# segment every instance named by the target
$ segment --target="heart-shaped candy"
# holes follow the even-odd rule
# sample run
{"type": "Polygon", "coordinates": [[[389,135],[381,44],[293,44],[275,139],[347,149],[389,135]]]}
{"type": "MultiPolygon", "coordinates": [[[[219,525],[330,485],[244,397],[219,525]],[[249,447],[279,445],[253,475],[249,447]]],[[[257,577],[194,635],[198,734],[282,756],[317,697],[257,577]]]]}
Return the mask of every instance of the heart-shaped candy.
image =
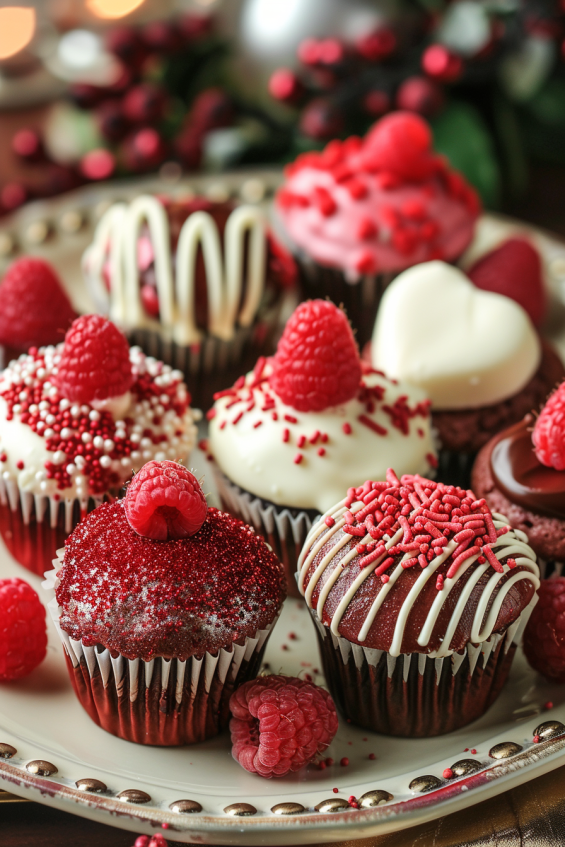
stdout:
{"type": "Polygon", "coordinates": [[[415,266],[399,275],[388,287],[382,299],[375,325],[372,342],[372,363],[390,377],[420,386],[427,394],[436,410],[450,410],[483,407],[502,401],[518,393],[529,381],[537,369],[541,358],[541,346],[536,332],[524,309],[511,299],[498,294],[477,289],[460,270],[443,262],[435,261],[415,266]]]}

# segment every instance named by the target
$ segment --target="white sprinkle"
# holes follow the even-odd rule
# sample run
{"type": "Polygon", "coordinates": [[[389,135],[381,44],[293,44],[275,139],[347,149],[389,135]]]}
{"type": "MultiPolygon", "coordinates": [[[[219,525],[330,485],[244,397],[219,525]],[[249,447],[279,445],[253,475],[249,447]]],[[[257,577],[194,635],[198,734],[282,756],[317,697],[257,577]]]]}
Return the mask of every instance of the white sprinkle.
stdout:
{"type": "Polygon", "coordinates": [[[56,464],[62,464],[66,457],[66,454],[62,451],[59,450],[54,453],[53,458],[53,462],[56,464]]]}
{"type": "Polygon", "coordinates": [[[61,438],[66,439],[70,438],[72,434],[72,430],[68,427],[64,427],[61,431],[60,436],[61,434],[61,438]]]}
{"type": "Polygon", "coordinates": [[[77,405],[73,405],[71,408],[71,416],[74,418],[78,418],[80,415],[80,407],[77,405]]]}
{"type": "Polygon", "coordinates": [[[113,451],[115,447],[114,441],[110,439],[106,439],[105,441],[104,439],[104,448],[105,452],[109,453],[113,451]]]}
{"type": "Polygon", "coordinates": [[[51,426],[56,423],[56,418],[54,415],[50,414],[46,416],[45,420],[47,424],[47,425],[51,426]]]}
{"type": "Polygon", "coordinates": [[[100,418],[100,413],[96,410],[94,409],[89,412],[89,416],[90,420],[97,422],[100,418]]]}
{"type": "Polygon", "coordinates": [[[54,430],[49,427],[48,427],[43,434],[46,439],[47,439],[51,438],[54,434],[54,430]]]}
{"type": "Polygon", "coordinates": [[[104,439],[100,436],[98,435],[94,437],[93,441],[94,447],[100,450],[104,449],[104,439]]]}
{"type": "Polygon", "coordinates": [[[107,468],[110,467],[112,461],[110,457],[106,455],[103,455],[99,460],[100,464],[103,468],[107,468]]]}
{"type": "Polygon", "coordinates": [[[89,432],[84,432],[81,436],[81,440],[85,443],[90,443],[92,440],[92,436],[89,432]]]}
{"type": "Polygon", "coordinates": [[[72,476],[76,469],[76,465],[72,463],[69,463],[66,467],[66,472],[70,475],[68,476],[72,476]]]}

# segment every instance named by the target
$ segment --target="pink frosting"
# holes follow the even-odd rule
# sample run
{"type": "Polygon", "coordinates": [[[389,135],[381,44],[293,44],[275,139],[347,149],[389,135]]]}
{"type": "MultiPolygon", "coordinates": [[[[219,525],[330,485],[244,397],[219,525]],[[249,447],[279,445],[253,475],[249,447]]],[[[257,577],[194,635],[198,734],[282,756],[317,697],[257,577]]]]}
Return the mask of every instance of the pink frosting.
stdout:
{"type": "Polygon", "coordinates": [[[292,241],[310,257],[321,264],[341,268],[352,280],[365,273],[398,272],[417,263],[434,259],[455,260],[471,242],[480,207],[477,195],[460,174],[451,169],[445,159],[432,153],[430,129],[420,117],[403,113],[395,113],[380,121],[363,140],[353,137],[344,141],[332,141],[323,151],[304,154],[285,170],[287,179],[276,200],[277,210],[292,241]]]}

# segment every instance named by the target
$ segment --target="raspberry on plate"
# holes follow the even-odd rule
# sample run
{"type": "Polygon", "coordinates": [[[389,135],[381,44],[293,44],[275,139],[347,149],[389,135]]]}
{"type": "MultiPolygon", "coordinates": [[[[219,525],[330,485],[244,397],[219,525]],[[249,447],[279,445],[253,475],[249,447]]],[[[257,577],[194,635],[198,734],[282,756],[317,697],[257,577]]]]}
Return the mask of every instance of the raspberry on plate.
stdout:
{"type": "Polygon", "coordinates": [[[113,323],[98,315],[86,315],[75,320],[66,335],[61,358],[55,382],[62,395],[75,402],[84,403],[103,400],[125,394],[134,382],[127,339],[113,323]]]}
{"type": "Polygon", "coordinates": [[[128,488],[125,500],[125,510],[128,521],[133,530],[141,536],[161,541],[165,541],[184,538],[194,535],[201,527],[206,517],[207,505],[205,497],[198,481],[193,474],[180,464],[170,461],[150,461],[137,473],[128,488]]]}
{"type": "Polygon", "coordinates": [[[0,579],[0,682],[10,681],[26,676],[42,662],[46,655],[47,639],[45,616],[45,609],[34,589],[26,582],[18,578],[0,579]]]}
{"type": "Polygon", "coordinates": [[[565,577],[555,576],[542,581],[538,591],[539,599],[532,613],[525,630],[523,645],[524,652],[529,663],[534,669],[553,682],[565,683],[565,577]]]}
{"type": "Polygon", "coordinates": [[[300,304],[287,323],[273,360],[273,369],[270,379],[271,387],[285,403],[302,412],[323,410],[346,402],[356,395],[361,377],[361,367],[357,345],[350,325],[344,312],[329,301],[313,300],[300,304]]]}
{"type": "Polygon", "coordinates": [[[532,439],[536,456],[541,463],[558,471],[565,471],[565,383],[564,381],[550,397],[541,411],[536,421],[532,435],[532,439]]]}
{"type": "Polygon", "coordinates": [[[22,353],[32,346],[43,346],[57,343],[62,340],[67,328],[77,316],[66,294],[56,273],[50,264],[41,259],[33,257],[22,257],[13,263],[6,273],[0,286],[0,343],[22,353]]]}
{"type": "Polygon", "coordinates": [[[272,675],[247,682],[235,691],[230,700],[230,709],[233,717],[230,722],[233,756],[243,768],[266,778],[281,777],[304,767],[328,747],[337,732],[338,718],[334,703],[329,693],[324,689],[301,679],[279,675],[272,675]]]}

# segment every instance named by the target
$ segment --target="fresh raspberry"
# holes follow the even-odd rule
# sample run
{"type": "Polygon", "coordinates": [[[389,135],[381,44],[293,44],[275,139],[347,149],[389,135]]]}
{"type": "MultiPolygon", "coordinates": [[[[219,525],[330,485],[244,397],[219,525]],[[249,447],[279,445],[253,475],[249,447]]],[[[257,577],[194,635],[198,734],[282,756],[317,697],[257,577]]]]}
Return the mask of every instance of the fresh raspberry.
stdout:
{"type": "Polygon", "coordinates": [[[536,420],[532,436],[536,456],[543,465],[554,468],[559,471],[565,470],[565,381],[557,389],[549,398],[536,420]]]}
{"type": "Polygon", "coordinates": [[[194,475],[183,466],[173,461],[150,461],[135,475],[127,490],[125,501],[126,516],[132,529],[141,536],[161,541],[185,538],[195,534],[201,527],[206,517],[207,505],[202,489],[194,475]]]}
{"type": "Polygon", "coordinates": [[[26,353],[30,346],[44,346],[62,341],[66,331],[76,315],[55,271],[47,262],[37,258],[23,257],[12,264],[6,273],[0,287],[0,343],[26,353]]]}
{"type": "Polygon", "coordinates": [[[358,350],[350,325],[343,311],[329,301],[313,300],[300,304],[287,323],[272,362],[273,370],[269,380],[272,388],[285,403],[300,411],[319,411],[346,402],[356,395],[361,377],[361,368],[358,350]]]}
{"type": "Polygon", "coordinates": [[[298,771],[329,746],[338,729],[338,719],[334,703],[329,693],[318,686],[300,679],[281,675],[272,675],[249,681],[236,690],[230,700],[230,709],[233,716],[230,722],[233,756],[244,769],[267,778],[284,776],[290,772],[298,771]]]}
{"type": "Polygon", "coordinates": [[[432,151],[432,137],[430,127],[423,118],[411,112],[399,112],[391,113],[378,121],[366,136],[364,146],[364,156],[367,160],[368,167],[390,172],[408,180],[420,180],[430,176],[436,168],[436,160],[432,151]]]}
{"type": "Polygon", "coordinates": [[[544,283],[541,259],[537,250],[526,238],[510,238],[497,248],[480,258],[468,271],[468,276],[478,288],[504,295],[516,301],[529,315],[534,325],[539,326],[543,321],[547,308],[547,295],[544,283]]]}
{"type": "Polygon", "coordinates": [[[26,582],[18,578],[0,579],[0,682],[18,679],[28,674],[42,662],[46,654],[47,638],[45,616],[45,609],[34,589],[26,582]]]}
{"type": "Polygon", "coordinates": [[[99,315],[86,315],[75,320],[66,335],[62,355],[54,381],[64,397],[74,402],[83,403],[90,403],[94,400],[99,401],[124,394],[128,391],[134,380],[130,361],[128,341],[112,322],[99,315]]]}
{"type": "Polygon", "coordinates": [[[533,668],[551,681],[565,684],[565,577],[560,576],[542,580],[538,593],[539,599],[532,613],[525,630],[523,645],[524,652],[529,663],[533,668]]]}

